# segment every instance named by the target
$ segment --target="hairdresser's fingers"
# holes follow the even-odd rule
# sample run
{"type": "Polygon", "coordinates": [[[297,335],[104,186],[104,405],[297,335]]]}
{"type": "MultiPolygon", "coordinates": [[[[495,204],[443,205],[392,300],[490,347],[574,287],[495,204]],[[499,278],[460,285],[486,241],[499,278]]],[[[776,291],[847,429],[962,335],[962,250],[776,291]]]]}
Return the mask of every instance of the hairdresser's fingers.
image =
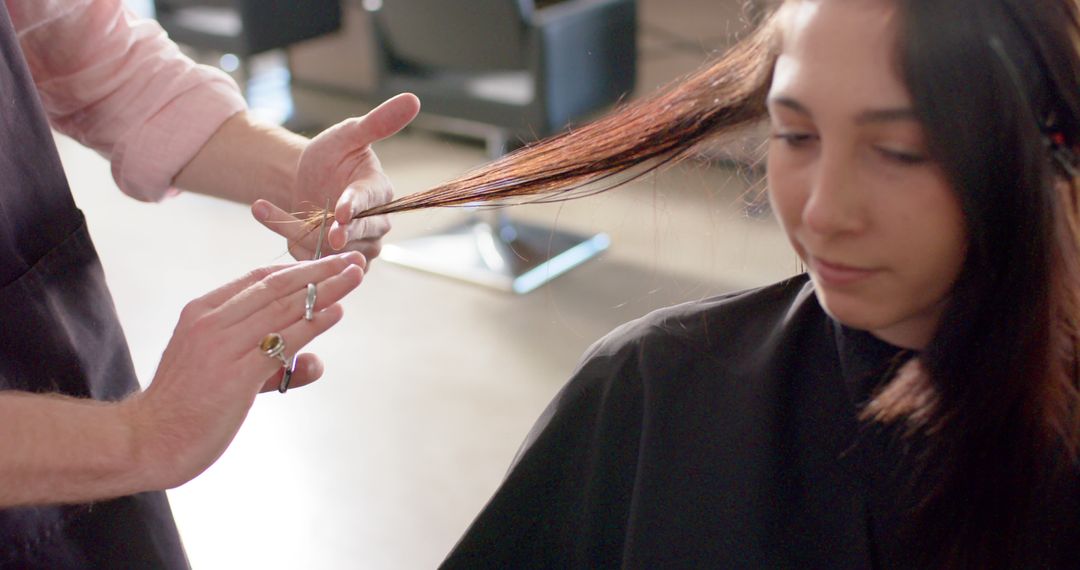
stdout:
{"type": "MultiPolygon", "coordinates": [[[[229,326],[227,330],[230,336],[239,338],[251,334],[260,337],[268,331],[279,331],[302,321],[306,311],[307,289],[306,284],[291,294],[273,300],[258,310],[251,313],[248,317],[229,326]]],[[[358,266],[350,265],[341,272],[315,284],[317,293],[314,311],[318,313],[334,305],[359,286],[363,279],[363,272],[358,266]]]]}
{"type": "Polygon", "coordinates": [[[368,261],[368,267],[370,268],[371,263],[381,254],[383,247],[382,239],[363,239],[359,240],[350,240],[343,249],[350,251],[360,252],[368,261]]]}
{"type": "Polygon", "coordinates": [[[334,223],[331,228],[329,236],[330,244],[336,250],[344,249],[347,242],[358,239],[381,239],[390,229],[389,221],[384,215],[381,220],[370,221],[373,217],[355,220],[355,216],[367,210],[388,203],[393,197],[393,188],[388,178],[379,170],[374,170],[365,179],[352,181],[339,198],[334,211],[334,223]]]}
{"type": "Polygon", "coordinates": [[[225,302],[253,284],[267,277],[274,272],[279,271],[294,264],[280,264],[256,269],[237,279],[220,287],[193,301],[193,308],[205,312],[215,309],[225,302]]]}
{"type": "Polygon", "coordinates": [[[330,256],[317,261],[298,264],[273,273],[253,284],[226,301],[208,316],[217,327],[230,327],[245,322],[249,323],[248,329],[256,332],[238,330],[235,336],[244,344],[248,341],[242,337],[249,334],[264,334],[282,323],[257,318],[270,314],[278,314],[282,311],[292,311],[296,318],[302,318],[304,311],[303,300],[298,300],[308,283],[315,283],[317,288],[323,286],[323,282],[335,278],[342,278],[350,283],[355,282],[351,287],[355,288],[362,279],[362,266],[366,266],[366,260],[357,251],[330,256]],[[251,322],[254,317],[257,322],[251,322]]]}
{"type": "Polygon", "coordinates": [[[388,216],[383,215],[364,218],[351,223],[348,228],[350,239],[350,244],[357,242],[372,242],[381,240],[391,229],[391,224],[388,216]]]}
{"type": "MultiPolygon", "coordinates": [[[[384,205],[393,199],[393,187],[388,177],[379,170],[374,170],[350,182],[336,202],[334,212],[334,219],[340,225],[348,224],[356,215],[372,208],[384,205]]],[[[352,238],[369,237],[371,236],[352,236],[352,238]]]]}
{"type": "MultiPolygon", "coordinates": [[[[289,389],[302,387],[321,378],[324,373],[324,364],[318,356],[310,353],[304,353],[297,356],[296,366],[289,384],[289,389]]],[[[260,392],[278,391],[284,371],[283,366],[271,375],[261,388],[260,392]]]]}
{"type": "Polygon", "coordinates": [[[297,260],[313,260],[318,238],[318,226],[310,227],[303,221],[266,200],[259,199],[254,202],[251,209],[253,217],[267,228],[286,239],[290,254],[297,260]]]}
{"type": "Polygon", "coordinates": [[[373,259],[366,247],[371,243],[376,243],[386,236],[392,227],[389,217],[385,215],[368,217],[351,221],[342,226],[338,226],[340,230],[339,236],[344,234],[345,238],[339,238],[336,250],[360,251],[369,259],[373,259]],[[358,245],[364,246],[365,249],[357,249],[358,245]]]}

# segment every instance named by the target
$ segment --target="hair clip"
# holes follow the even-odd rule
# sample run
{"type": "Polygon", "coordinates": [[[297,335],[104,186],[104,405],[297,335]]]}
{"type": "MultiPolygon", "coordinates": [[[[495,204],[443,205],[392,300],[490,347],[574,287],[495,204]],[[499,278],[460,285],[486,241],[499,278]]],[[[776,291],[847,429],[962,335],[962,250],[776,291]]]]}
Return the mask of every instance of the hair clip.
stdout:
{"type": "MultiPolygon", "coordinates": [[[[1053,160],[1057,162],[1064,172],[1071,178],[1080,178],[1080,158],[1073,147],[1069,145],[1063,132],[1056,128],[1056,118],[1052,113],[1043,120],[1036,116],[1036,122],[1039,129],[1043,134],[1043,141],[1053,160]]],[[[990,47],[994,52],[1003,66],[1024,105],[1028,108],[1034,110],[1029,99],[1019,72],[1009,56],[1000,38],[996,36],[991,36],[988,41],[990,47]]]]}
{"type": "Polygon", "coordinates": [[[1070,177],[1075,178],[1080,177],[1080,157],[1077,153],[1075,148],[1067,144],[1066,138],[1062,132],[1058,131],[1054,131],[1044,135],[1045,143],[1053,159],[1070,177]]]}

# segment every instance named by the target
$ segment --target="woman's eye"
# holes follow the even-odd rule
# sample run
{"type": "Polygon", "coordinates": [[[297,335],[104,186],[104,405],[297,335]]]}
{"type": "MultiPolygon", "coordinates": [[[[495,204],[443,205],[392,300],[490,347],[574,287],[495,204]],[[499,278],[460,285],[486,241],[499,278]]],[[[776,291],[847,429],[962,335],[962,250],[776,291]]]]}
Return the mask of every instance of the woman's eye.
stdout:
{"type": "Polygon", "coordinates": [[[927,161],[927,157],[923,154],[892,149],[877,146],[876,150],[886,159],[904,165],[915,165],[923,163],[927,161]]]}
{"type": "Polygon", "coordinates": [[[804,133],[773,133],[772,138],[783,142],[792,147],[797,147],[804,146],[816,140],[817,136],[812,134],[804,133]]]}

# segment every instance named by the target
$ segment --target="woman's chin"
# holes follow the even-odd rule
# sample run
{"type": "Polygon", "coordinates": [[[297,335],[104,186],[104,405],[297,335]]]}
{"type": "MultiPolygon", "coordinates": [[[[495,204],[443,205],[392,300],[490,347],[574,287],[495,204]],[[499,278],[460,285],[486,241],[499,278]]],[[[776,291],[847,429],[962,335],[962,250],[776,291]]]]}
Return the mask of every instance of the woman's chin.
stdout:
{"type": "Polygon", "coordinates": [[[915,350],[922,350],[930,342],[936,327],[936,321],[925,318],[905,318],[897,315],[896,311],[888,312],[889,307],[873,306],[857,306],[836,302],[821,302],[824,311],[835,320],[847,327],[869,332],[877,338],[894,346],[915,350]]]}
{"type": "Polygon", "coordinates": [[[819,303],[825,312],[833,319],[850,328],[871,331],[889,326],[888,320],[883,314],[882,308],[863,301],[852,299],[839,295],[823,294],[817,289],[816,294],[819,303]]]}

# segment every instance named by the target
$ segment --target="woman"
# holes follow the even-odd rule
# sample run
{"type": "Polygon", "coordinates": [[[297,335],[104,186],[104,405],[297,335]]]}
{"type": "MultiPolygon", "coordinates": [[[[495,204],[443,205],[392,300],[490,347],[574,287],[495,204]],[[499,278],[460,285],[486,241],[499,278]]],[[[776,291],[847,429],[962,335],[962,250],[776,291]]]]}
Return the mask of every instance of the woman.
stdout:
{"type": "Polygon", "coordinates": [[[671,307],[619,328],[597,344],[533,430],[503,484],[445,562],[445,567],[704,568],[1080,568],[1080,399],[1077,394],[1078,244],[1074,148],[1080,140],[1080,18],[1073,0],[790,0],[766,26],[714,65],[653,100],[632,106],[599,123],[540,144],[435,191],[377,210],[382,212],[501,196],[580,189],[580,184],[680,156],[697,141],[769,116],[768,180],[771,204],[808,274],[760,289],[671,307]]]}

